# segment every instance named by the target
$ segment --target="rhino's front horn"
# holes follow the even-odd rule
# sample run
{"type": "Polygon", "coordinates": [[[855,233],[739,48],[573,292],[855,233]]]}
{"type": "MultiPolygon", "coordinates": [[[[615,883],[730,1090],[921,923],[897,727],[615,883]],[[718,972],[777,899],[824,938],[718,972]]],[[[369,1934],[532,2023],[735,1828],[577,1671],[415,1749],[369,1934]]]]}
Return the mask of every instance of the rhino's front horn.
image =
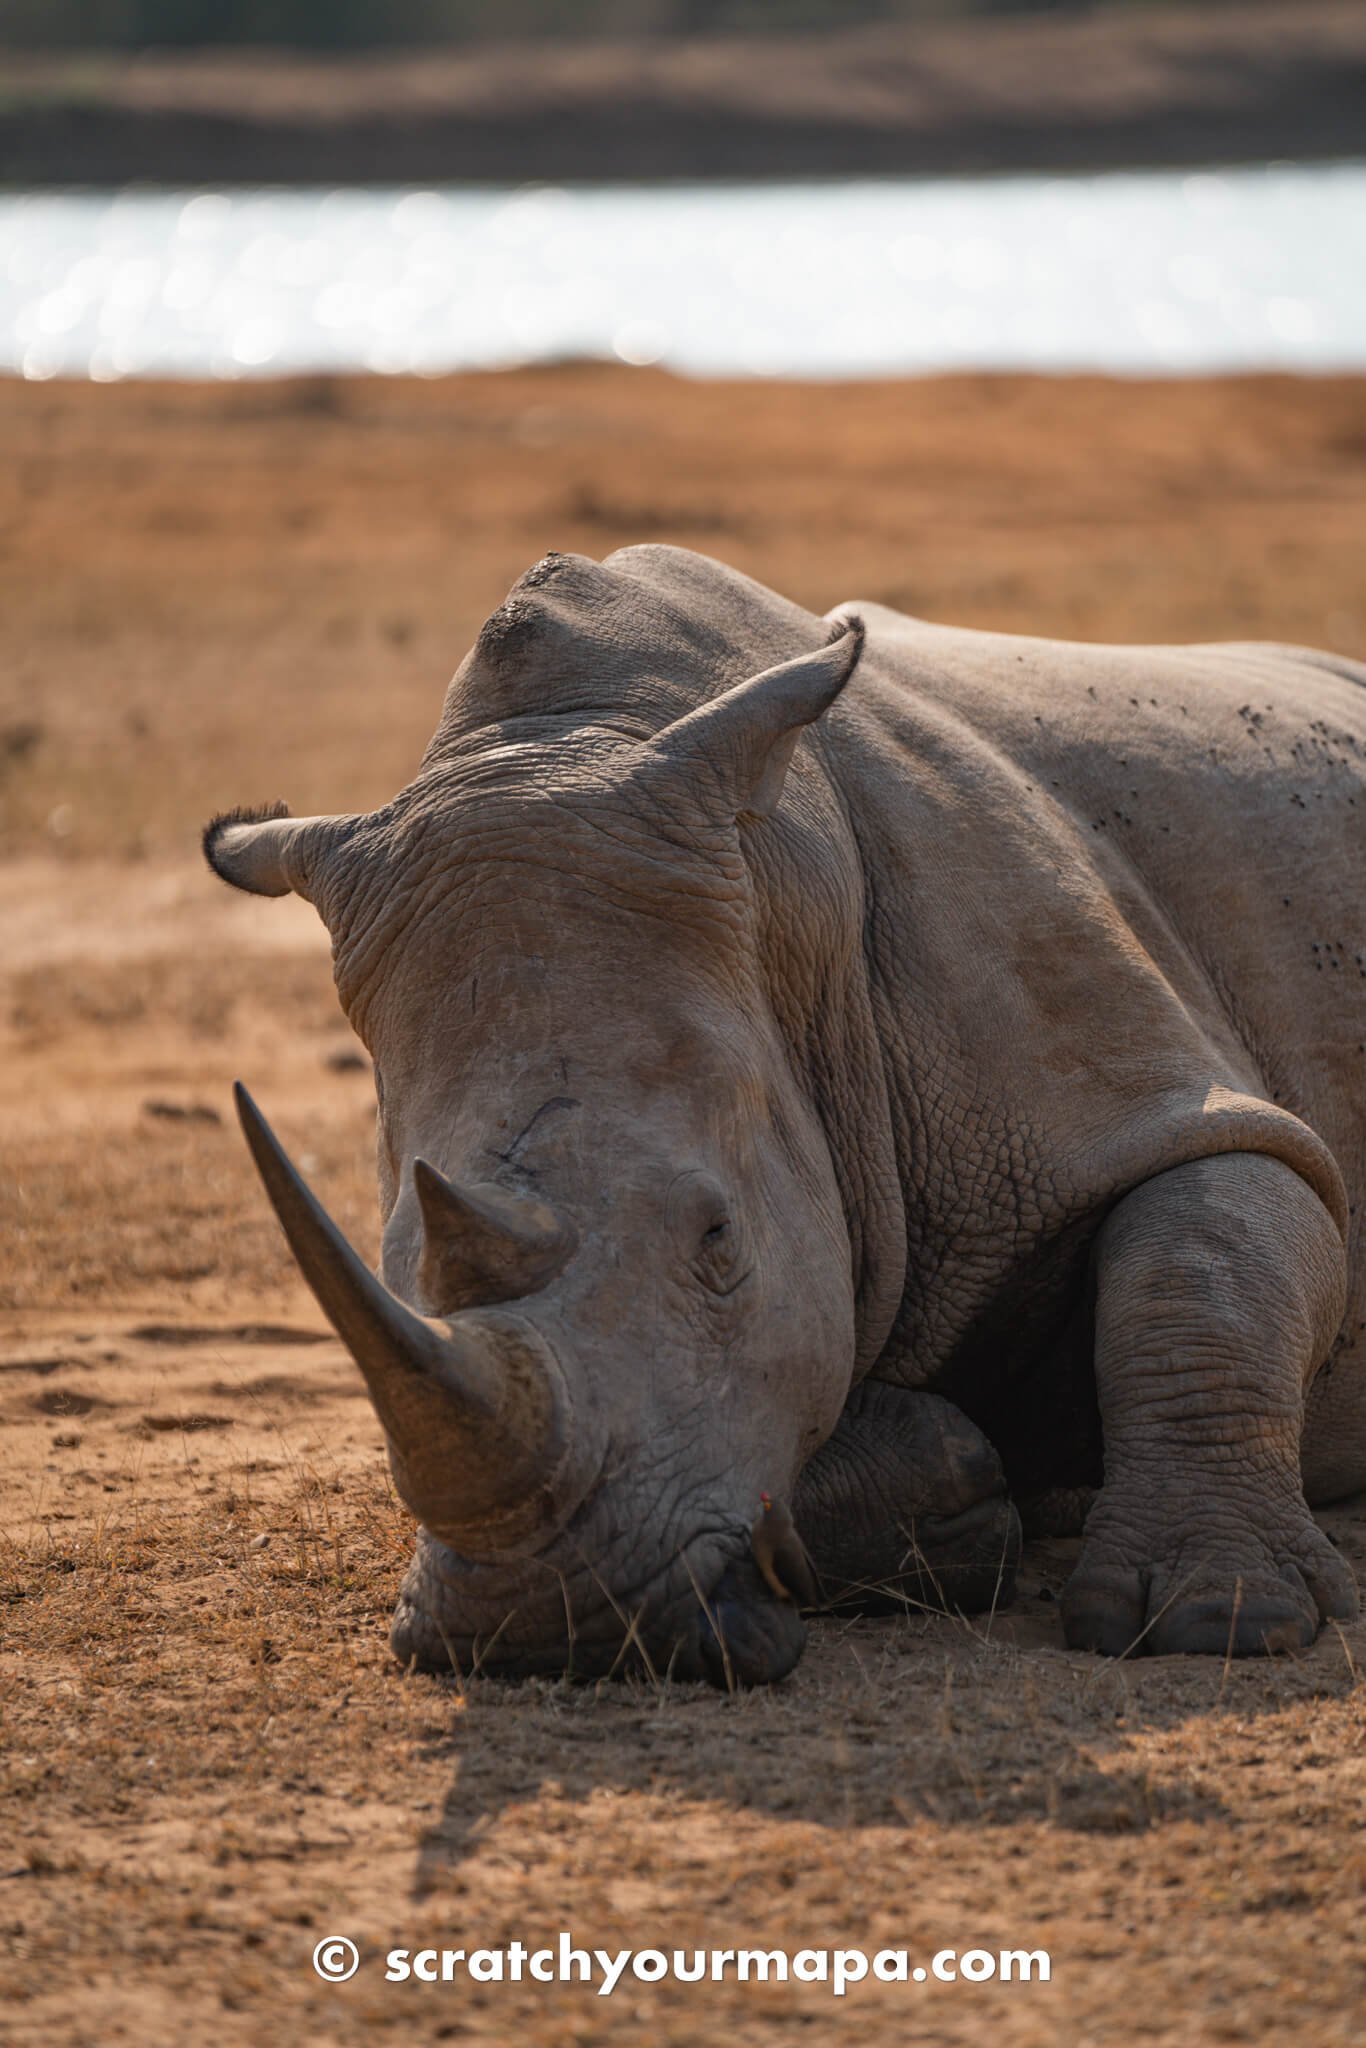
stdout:
{"type": "Polygon", "coordinates": [[[490,1183],[465,1188],[454,1185],[423,1158],[414,1161],[413,1180],[423,1222],[423,1247],[417,1275],[424,1300],[444,1313],[518,1299],[544,1287],[562,1267],[574,1246],[574,1233],[547,1205],[490,1183]]]}
{"type": "Polygon", "coordinates": [[[565,1451],[565,1404],[558,1372],[548,1348],[522,1318],[495,1310],[465,1314],[457,1322],[431,1321],[406,1308],[366,1267],[299,1175],[245,1088],[237,1082],[234,1095],[247,1143],[297,1262],[319,1304],[359,1365],[387,1437],[396,1486],[405,1502],[430,1531],[467,1556],[517,1543],[554,1518],[565,1451]]]}

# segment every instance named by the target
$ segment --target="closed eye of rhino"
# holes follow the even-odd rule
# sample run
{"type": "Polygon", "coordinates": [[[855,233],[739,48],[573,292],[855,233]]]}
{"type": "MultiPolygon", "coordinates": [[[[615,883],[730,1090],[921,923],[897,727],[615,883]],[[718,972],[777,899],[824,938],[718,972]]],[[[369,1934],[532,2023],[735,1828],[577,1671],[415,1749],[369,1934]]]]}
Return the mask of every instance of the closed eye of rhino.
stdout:
{"type": "Polygon", "coordinates": [[[751,1263],[744,1255],[742,1236],[729,1217],[722,1216],[713,1221],[704,1231],[694,1264],[698,1277],[711,1293],[723,1296],[733,1293],[748,1275],[751,1263]]]}

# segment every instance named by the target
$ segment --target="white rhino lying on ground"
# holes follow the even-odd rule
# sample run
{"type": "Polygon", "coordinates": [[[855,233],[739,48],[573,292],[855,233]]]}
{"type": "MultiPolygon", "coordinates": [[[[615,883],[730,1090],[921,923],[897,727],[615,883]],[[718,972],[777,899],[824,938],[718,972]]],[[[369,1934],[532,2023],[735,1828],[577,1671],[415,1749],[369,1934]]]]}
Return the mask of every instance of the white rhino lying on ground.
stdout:
{"type": "Polygon", "coordinates": [[[832,1599],[927,1597],[983,1606],[1009,1588],[1024,1511],[1086,1521],[1062,1622],[1073,1646],[1248,1653],[1309,1643],[1323,1618],[1357,1612],[1352,1576],[1305,1506],[1366,1486],[1366,667],[1303,650],[1251,645],[1150,649],[1073,645],[947,629],[861,603],[823,620],[705,557],[653,545],[592,561],[552,555],[519,582],[462,664],[416,780],[375,814],[291,820],[282,809],[217,818],[204,838],[215,871],[246,890],[308,897],[331,930],[340,1001],[376,1061],[383,1283],[357,1260],[243,1096],[246,1135],[305,1276],[363,1371],[387,1436],[397,1488],[422,1525],[392,1631],[398,1656],[435,1667],[482,1653],[483,1669],[604,1671],[630,1658],[727,1682],[778,1678],[799,1656],[804,1625],[749,1551],[760,1492],[786,1497],[832,1599]]]}

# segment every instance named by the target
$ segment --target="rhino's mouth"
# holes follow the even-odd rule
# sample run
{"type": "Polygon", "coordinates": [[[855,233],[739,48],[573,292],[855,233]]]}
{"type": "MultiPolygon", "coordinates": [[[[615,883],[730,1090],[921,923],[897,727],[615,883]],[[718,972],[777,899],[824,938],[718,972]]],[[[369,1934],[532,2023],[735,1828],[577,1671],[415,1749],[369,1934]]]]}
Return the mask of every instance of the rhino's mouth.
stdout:
{"type": "Polygon", "coordinates": [[[517,1678],[547,1676],[586,1679],[639,1676],[655,1680],[704,1680],[724,1690],[777,1682],[795,1666],[805,1644],[805,1626],[796,1607],[775,1599],[749,1556],[747,1538],[732,1530],[700,1534],[644,1584],[624,1595],[606,1587],[591,1567],[569,1575],[541,1561],[552,1584],[544,1591],[528,1592],[525,1578],[502,1589],[488,1583],[487,1569],[463,1558],[423,1530],[393,1617],[389,1640],[398,1660],[422,1670],[517,1678]],[[470,1624],[472,1609],[488,1618],[481,1628],[470,1624]]]}

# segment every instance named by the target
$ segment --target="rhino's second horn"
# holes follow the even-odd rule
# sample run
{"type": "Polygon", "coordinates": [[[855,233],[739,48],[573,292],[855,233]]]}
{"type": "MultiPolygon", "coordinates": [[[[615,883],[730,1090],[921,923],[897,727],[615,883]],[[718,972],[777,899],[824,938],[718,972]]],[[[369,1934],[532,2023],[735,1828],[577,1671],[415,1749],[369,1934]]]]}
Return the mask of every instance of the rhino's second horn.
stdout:
{"type": "Polygon", "coordinates": [[[468,1311],[451,1322],[420,1317],[394,1296],[368,1269],[304,1182],[241,1082],[233,1091],[247,1143],[295,1258],[316,1299],[359,1366],[389,1443],[395,1482],[406,1503],[430,1531],[469,1554],[496,1549],[555,1516],[555,1480],[564,1463],[564,1402],[553,1360],[527,1322],[510,1313],[468,1311]]]}
{"type": "Polygon", "coordinates": [[[455,1186],[424,1158],[414,1162],[413,1179],[423,1221],[423,1252],[418,1277],[429,1304],[447,1315],[465,1308],[518,1299],[544,1287],[561,1268],[573,1247],[573,1234],[550,1207],[530,1197],[515,1195],[491,1182],[467,1188],[455,1186]]]}

